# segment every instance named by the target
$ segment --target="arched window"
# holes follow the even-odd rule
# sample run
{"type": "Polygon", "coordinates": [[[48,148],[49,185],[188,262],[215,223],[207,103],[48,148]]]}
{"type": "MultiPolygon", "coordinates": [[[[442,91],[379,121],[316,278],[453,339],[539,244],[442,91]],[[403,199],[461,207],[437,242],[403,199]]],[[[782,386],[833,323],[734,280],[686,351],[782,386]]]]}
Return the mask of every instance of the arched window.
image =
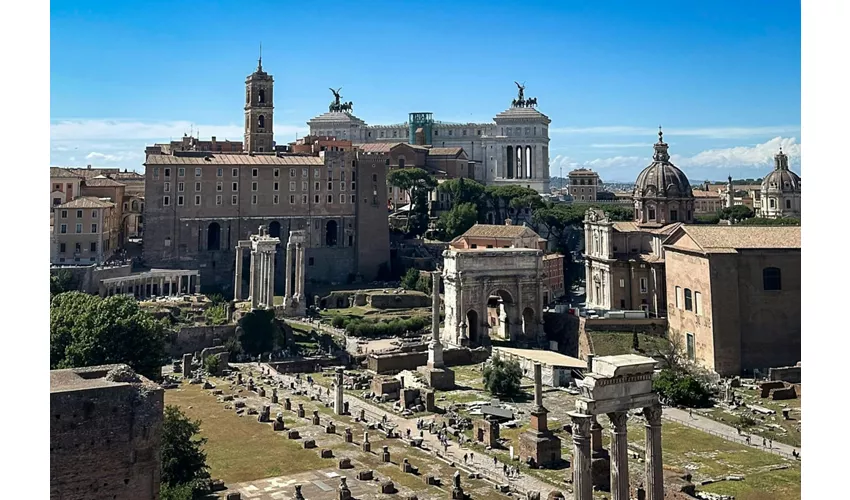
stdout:
{"type": "Polygon", "coordinates": [[[775,208],[775,199],[771,198],[769,200],[769,206],[771,209],[775,208]]]}
{"type": "Polygon", "coordinates": [[[258,103],[265,103],[265,93],[264,89],[260,89],[258,93],[258,103]]]}
{"type": "Polygon", "coordinates": [[[656,220],[656,213],[655,208],[654,206],[650,206],[649,208],[648,206],[648,220],[652,221],[656,220]]]}
{"type": "Polygon", "coordinates": [[[336,246],[337,242],[337,222],[332,220],[327,222],[326,227],[326,246],[336,246]]]}
{"type": "Polygon", "coordinates": [[[281,225],[278,221],[274,221],[269,224],[269,236],[272,237],[280,237],[281,225]]]}
{"type": "Polygon", "coordinates": [[[398,167],[401,168],[405,168],[405,159],[403,158],[399,158],[398,161],[398,167]]]}
{"type": "Polygon", "coordinates": [[[693,301],[692,290],[688,288],[684,288],[684,300],[685,310],[690,311],[694,310],[693,309],[693,301]]]}
{"type": "Polygon", "coordinates": [[[134,211],[138,211],[138,201],[134,200],[131,203],[131,209],[134,211]]]}
{"type": "Polygon", "coordinates": [[[763,289],[766,291],[772,291],[781,290],[781,269],[774,267],[763,268],[763,289]]]}
{"type": "Polygon", "coordinates": [[[258,119],[258,124],[259,128],[264,128],[265,126],[265,120],[264,115],[260,115],[258,119]]]}
{"type": "Polygon", "coordinates": [[[220,250],[220,226],[217,222],[213,222],[208,225],[207,244],[207,249],[211,251],[216,251],[220,250]]]}

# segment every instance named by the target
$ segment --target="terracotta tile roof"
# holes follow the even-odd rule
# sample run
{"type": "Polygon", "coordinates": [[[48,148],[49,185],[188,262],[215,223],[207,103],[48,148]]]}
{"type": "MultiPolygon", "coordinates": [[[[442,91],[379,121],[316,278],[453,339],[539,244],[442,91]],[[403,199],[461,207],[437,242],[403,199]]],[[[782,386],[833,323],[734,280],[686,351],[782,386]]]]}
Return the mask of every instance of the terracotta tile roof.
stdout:
{"type": "Polygon", "coordinates": [[[434,147],[429,149],[429,155],[442,156],[457,156],[463,152],[463,148],[459,147],[434,147]]]}
{"type": "Polygon", "coordinates": [[[82,178],[82,176],[75,173],[68,169],[57,167],[50,167],[50,178],[82,178]]]}
{"type": "Polygon", "coordinates": [[[640,227],[635,222],[629,221],[614,221],[612,224],[614,230],[620,232],[640,232],[654,234],[670,234],[682,224],[680,223],[674,223],[659,227],[640,227]]]}
{"type": "Polygon", "coordinates": [[[533,236],[540,238],[534,231],[526,226],[514,225],[502,225],[476,224],[460,237],[509,238],[516,238],[526,236],[533,236]]]}
{"type": "Polygon", "coordinates": [[[101,208],[108,208],[116,206],[112,202],[94,197],[81,197],[56,207],[63,209],[78,209],[101,208]]]}
{"type": "Polygon", "coordinates": [[[317,156],[280,156],[269,154],[250,155],[246,154],[210,154],[205,156],[147,155],[145,166],[160,165],[231,165],[235,166],[248,165],[302,165],[307,166],[324,165],[324,160],[317,156]]]}
{"type": "Polygon", "coordinates": [[[713,198],[720,199],[721,195],[718,191],[707,191],[703,190],[693,189],[692,191],[695,198],[713,198]]]}
{"type": "Polygon", "coordinates": [[[367,143],[365,144],[353,144],[356,148],[366,153],[389,153],[392,147],[400,143],[367,143]]]}
{"type": "Polygon", "coordinates": [[[122,183],[109,178],[101,176],[96,177],[87,179],[84,181],[86,186],[95,187],[115,187],[126,186],[122,183]]]}
{"type": "MultiPolygon", "coordinates": [[[[727,253],[731,251],[742,249],[801,249],[801,226],[752,226],[734,225],[730,226],[698,225],[684,225],[680,228],[686,234],[707,253],[727,253]]],[[[674,242],[671,246],[675,246],[674,242]]]]}

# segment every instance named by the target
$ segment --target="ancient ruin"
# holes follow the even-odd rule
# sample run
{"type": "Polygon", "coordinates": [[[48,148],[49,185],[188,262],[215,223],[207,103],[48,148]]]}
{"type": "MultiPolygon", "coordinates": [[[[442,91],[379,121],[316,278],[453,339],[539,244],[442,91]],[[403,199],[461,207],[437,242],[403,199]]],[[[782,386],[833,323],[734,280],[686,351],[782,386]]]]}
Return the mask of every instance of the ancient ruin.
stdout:
{"type": "Polygon", "coordinates": [[[535,405],[531,413],[531,419],[530,428],[520,436],[520,459],[535,466],[552,467],[559,463],[561,459],[561,440],[548,429],[547,418],[548,410],[543,406],[542,389],[542,368],[540,363],[534,363],[535,405]]]}
{"type": "Polygon", "coordinates": [[[275,254],[277,246],[281,243],[279,238],[269,236],[266,227],[260,226],[258,235],[250,235],[249,240],[240,240],[236,247],[236,257],[234,295],[236,301],[242,300],[242,266],[245,248],[250,248],[251,252],[249,283],[249,299],[253,309],[260,307],[269,308],[273,307],[275,254]]]}
{"type": "Polygon", "coordinates": [[[455,375],[453,371],[445,366],[443,358],[443,347],[440,338],[440,271],[431,272],[432,278],[432,338],[428,345],[428,358],[427,365],[423,367],[419,367],[418,371],[424,375],[427,384],[434,389],[443,390],[449,390],[453,388],[455,384],[455,375]]]}
{"type": "MultiPolygon", "coordinates": [[[[592,423],[596,415],[606,414],[612,423],[610,481],[612,500],[629,500],[629,484],[627,422],[629,410],[641,409],[645,419],[646,436],[645,483],[648,500],[660,500],[664,499],[661,446],[661,406],[656,393],[652,392],[652,378],[655,362],[652,358],[629,354],[625,355],[598,357],[592,360],[592,371],[587,373],[581,384],[581,395],[576,402],[576,410],[570,413],[573,433],[573,484],[576,500],[590,500],[592,496],[592,423]]],[[[599,442],[601,448],[601,429],[597,429],[599,442]]]]}
{"type": "Polygon", "coordinates": [[[305,278],[305,253],[307,238],[305,231],[301,230],[291,231],[286,247],[286,263],[285,274],[286,278],[284,302],[284,314],[288,316],[304,316],[306,309],[305,278]]]}
{"type": "Polygon", "coordinates": [[[334,389],[335,398],[334,401],[334,411],[336,415],[345,415],[343,380],[343,375],[344,371],[343,368],[336,368],[335,374],[334,389]]]}

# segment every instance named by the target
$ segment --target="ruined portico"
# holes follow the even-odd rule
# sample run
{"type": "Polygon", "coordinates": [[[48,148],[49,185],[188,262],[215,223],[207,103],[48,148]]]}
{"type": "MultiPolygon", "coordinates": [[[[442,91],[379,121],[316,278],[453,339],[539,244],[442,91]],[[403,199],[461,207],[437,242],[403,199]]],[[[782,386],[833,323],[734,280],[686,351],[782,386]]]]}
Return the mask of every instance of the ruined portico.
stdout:
{"type": "Polygon", "coordinates": [[[284,313],[288,316],[304,316],[306,312],[305,271],[305,254],[307,238],[305,230],[297,230],[290,233],[286,249],[286,267],[284,273],[286,277],[284,304],[284,313]]]}
{"type": "Polygon", "coordinates": [[[593,485],[591,473],[593,435],[596,426],[592,425],[598,415],[607,415],[612,424],[610,480],[612,500],[629,500],[628,442],[627,431],[628,411],[641,408],[645,421],[646,456],[645,461],[645,484],[648,500],[663,500],[663,479],[661,445],[661,406],[656,393],[652,392],[652,379],[655,363],[652,358],[630,354],[624,355],[599,357],[592,360],[592,369],[581,382],[581,395],[576,402],[576,410],[569,413],[573,424],[573,485],[575,500],[591,500],[593,485]]]}
{"type": "Polygon", "coordinates": [[[423,367],[419,367],[418,371],[424,375],[426,382],[431,388],[441,390],[449,390],[453,388],[455,384],[455,376],[454,371],[445,366],[443,358],[443,349],[440,337],[440,271],[435,271],[431,273],[432,277],[432,338],[428,346],[428,358],[427,365],[423,367]]]}
{"type": "Polygon", "coordinates": [[[105,279],[101,280],[99,288],[99,296],[104,297],[115,295],[132,295],[139,299],[146,299],[154,297],[172,297],[185,294],[191,295],[200,293],[200,271],[194,270],[151,269],[152,270],[127,276],[105,279]]]}
{"type": "Polygon", "coordinates": [[[242,300],[242,266],[245,249],[251,249],[249,284],[249,299],[253,310],[259,307],[273,308],[275,254],[277,246],[281,243],[279,238],[269,236],[266,227],[261,225],[257,235],[250,235],[249,240],[240,240],[236,247],[236,265],[234,291],[234,300],[238,301],[242,300]]]}

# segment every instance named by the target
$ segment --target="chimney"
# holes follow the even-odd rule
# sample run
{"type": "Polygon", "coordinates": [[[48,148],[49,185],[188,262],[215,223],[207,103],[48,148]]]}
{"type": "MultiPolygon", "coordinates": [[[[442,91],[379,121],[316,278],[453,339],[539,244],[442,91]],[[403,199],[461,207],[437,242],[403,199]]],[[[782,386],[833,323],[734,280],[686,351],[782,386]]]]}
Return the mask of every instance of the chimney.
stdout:
{"type": "Polygon", "coordinates": [[[216,136],[212,136],[211,138],[211,142],[213,147],[214,148],[216,144],[216,136]]]}
{"type": "Polygon", "coordinates": [[[505,225],[507,226],[511,226],[512,224],[512,219],[508,218],[505,221],[505,225]]]}

